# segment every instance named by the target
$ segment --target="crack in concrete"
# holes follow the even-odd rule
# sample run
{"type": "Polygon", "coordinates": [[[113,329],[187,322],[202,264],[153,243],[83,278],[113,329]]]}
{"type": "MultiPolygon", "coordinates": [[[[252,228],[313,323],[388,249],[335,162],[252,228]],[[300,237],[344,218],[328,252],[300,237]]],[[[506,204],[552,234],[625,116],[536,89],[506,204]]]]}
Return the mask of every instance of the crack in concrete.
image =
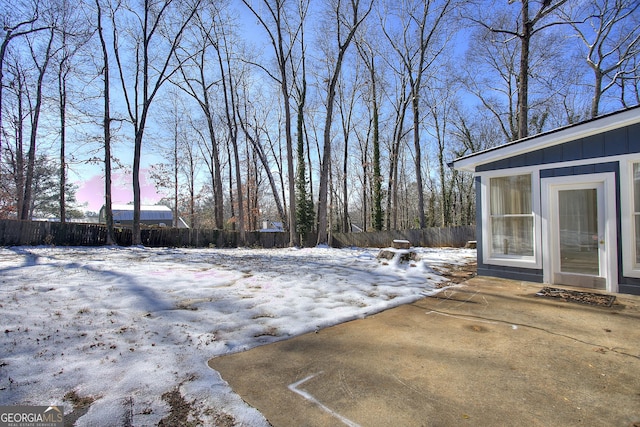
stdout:
{"type": "Polygon", "coordinates": [[[500,319],[495,319],[487,318],[482,316],[470,315],[452,314],[437,310],[430,310],[424,314],[437,314],[462,320],[474,319],[476,321],[481,321],[485,323],[496,324],[505,324],[511,326],[513,330],[513,326],[524,327],[541,331],[546,333],[575,341],[586,345],[604,348],[619,355],[626,356],[640,360],[640,355],[636,355],[623,351],[619,350],[614,347],[609,347],[605,345],[598,344],[586,341],[566,334],[558,333],[542,327],[522,323],[512,322],[500,319]]]}

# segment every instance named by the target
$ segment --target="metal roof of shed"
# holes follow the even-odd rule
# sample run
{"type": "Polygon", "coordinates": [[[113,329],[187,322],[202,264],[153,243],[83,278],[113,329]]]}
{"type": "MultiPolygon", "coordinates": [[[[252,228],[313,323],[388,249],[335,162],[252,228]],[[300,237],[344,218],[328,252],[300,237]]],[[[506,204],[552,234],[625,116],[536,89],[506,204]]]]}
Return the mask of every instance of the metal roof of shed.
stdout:
{"type": "MultiPolygon", "coordinates": [[[[155,205],[151,206],[141,206],[140,211],[140,221],[148,221],[163,220],[171,222],[173,218],[173,212],[169,207],[160,205],[155,205]]],[[[133,221],[133,205],[122,205],[114,204],[112,206],[113,218],[117,221],[133,221]]]]}

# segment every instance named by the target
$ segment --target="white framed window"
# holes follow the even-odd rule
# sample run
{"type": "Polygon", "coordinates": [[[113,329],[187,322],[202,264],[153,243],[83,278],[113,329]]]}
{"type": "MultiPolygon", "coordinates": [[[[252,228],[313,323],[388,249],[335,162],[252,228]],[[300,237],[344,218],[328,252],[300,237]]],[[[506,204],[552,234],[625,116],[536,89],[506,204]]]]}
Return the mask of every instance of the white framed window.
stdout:
{"type": "Polygon", "coordinates": [[[540,257],[535,248],[540,246],[539,229],[539,202],[540,198],[539,177],[538,171],[515,170],[511,171],[492,172],[482,177],[483,223],[483,261],[488,264],[530,268],[540,268],[540,257]]]}
{"type": "Polygon", "coordinates": [[[623,249],[623,275],[629,277],[635,277],[640,278],[640,159],[636,157],[625,162],[621,162],[620,177],[621,186],[620,190],[621,196],[620,200],[621,206],[622,241],[623,249]]]}
{"type": "Polygon", "coordinates": [[[632,171],[633,187],[633,224],[634,232],[631,234],[634,241],[634,255],[633,264],[634,270],[640,270],[640,162],[634,162],[632,171]]]}
{"type": "Polygon", "coordinates": [[[491,251],[493,256],[503,256],[530,257],[534,255],[533,217],[532,202],[531,174],[490,178],[490,199],[489,204],[490,208],[491,234],[491,251]]]}

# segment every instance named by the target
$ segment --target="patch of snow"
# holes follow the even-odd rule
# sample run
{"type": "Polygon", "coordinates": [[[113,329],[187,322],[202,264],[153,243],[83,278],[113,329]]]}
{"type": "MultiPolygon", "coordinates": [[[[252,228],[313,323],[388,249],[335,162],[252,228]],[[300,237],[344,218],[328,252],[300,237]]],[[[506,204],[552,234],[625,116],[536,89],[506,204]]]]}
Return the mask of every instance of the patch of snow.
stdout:
{"type": "Polygon", "coordinates": [[[247,405],[206,362],[212,357],[245,350],[362,317],[421,298],[426,294],[437,292],[436,286],[445,280],[430,267],[465,264],[475,259],[476,250],[414,248],[420,258],[419,262],[386,264],[375,259],[379,249],[288,248],[284,249],[207,249],[145,248],[13,247],[0,249],[0,309],[3,317],[0,333],[0,405],[59,405],[69,414],[74,408],[67,397],[70,393],[95,400],[86,414],[80,417],[75,425],[129,424],[138,426],[157,425],[171,410],[163,396],[177,389],[197,413],[190,414],[207,426],[213,424],[216,416],[228,414],[240,425],[269,425],[259,412],[247,405]]]}

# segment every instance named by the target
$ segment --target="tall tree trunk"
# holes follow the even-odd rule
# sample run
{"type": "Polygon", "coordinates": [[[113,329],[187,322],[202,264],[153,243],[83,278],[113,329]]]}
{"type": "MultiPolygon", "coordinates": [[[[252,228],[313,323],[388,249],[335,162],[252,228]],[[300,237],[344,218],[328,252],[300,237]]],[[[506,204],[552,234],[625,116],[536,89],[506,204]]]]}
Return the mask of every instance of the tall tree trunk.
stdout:
{"type": "Polygon", "coordinates": [[[199,17],[198,24],[203,42],[198,54],[194,55],[192,59],[198,71],[199,79],[194,79],[187,75],[184,67],[180,68],[183,78],[183,82],[186,87],[179,86],[186,92],[194,99],[195,99],[200,107],[207,122],[208,137],[211,145],[210,148],[205,143],[199,147],[203,155],[207,157],[205,160],[209,169],[211,184],[213,191],[213,208],[215,229],[224,229],[224,208],[222,176],[220,157],[220,149],[215,131],[213,112],[211,104],[209,92],[216,83],[207,84],[207,79],[205,74],[207,49],[211,46],[216,46],[217,41],[212,38],[211,33],[214,29],[207,23],[203,22],[202,17],[199,17]],[[197,91],[192,83],[195,80],[199,88],[200,92],[197,91]]]}
{"type": "Polygon", "coordinates": [[[328,224],[327,211],[329,170],[330,166],[331,152],[331,128],[333,112],[333,107],[335,96],[335,83],[337,80],[337,72],[335,72],[329,87],[329,93],[327,99],[327,112],[325,120],[325,127],[323,137],[323,152],[321,166],[318,209],[318,232],[317,245],[328,244],[328,224]]]}
{"type": "Polygon", "coordinates": [[[235,166],[236,189],[238,208],[238,213],[237,220],[239,235],[239,241],[240,245],[244,245],[245,241],[244,207],[244,201],[242,187],[242,180],[240,166],[240,159],[237,140],[237,137],[233,137],[231,140],[233,149],[235,166]]]}
{"type": "Polygon", "coordinates": [[[521,139],[528,136],[528,89],[529,67],[529,59],[532,24],[529,18],[529,0],[522,0],[522,33],[520,39],[521,40],[520,65],[518,87],[518,138],[521,139]]]}
{"type": "Polygon", "coordinates": [[[179,167],[178,144],[178,125],[177,120],[174,123],[174,136],[173,159],[173,172],[174,176],[173,183],[173,202],[174,206],[173,211],[173,226],[177,227],[179,223],[179,175],[178,171],[179,167]]]}
{"type": "Polygon", "coordinates": [[[417,188],[419,225],[421,229],[426,227],[426,222],[424,204],[424,195],[422,173],[422,161],[420,135],[420,121],[419,98],[419,81],[416,87],[413,88],[412,100],[413,120],[413,130],[414,140],[415,158],[416,180],[417,188]]]}
{"type": "Polygon", "coordinates": [[[138,245],[142,245],[140,220],[141,216],[141,199],[140,176],[141,151],[144,129],[144,125],[141,125],[138,129],[135,135],[134,146],[134,152],[132,178],[133,182],[133,200],[134,204],[132,234],[132,245],[136,246],[138,245]]]}
{"type": "Polygon", "coordinates": [[[102,12],[99,0],[96,0],[98,27],[98,33],[100,40],[103,58],[104,91],[103,98],[104,103],[103,112],[104,151],[105,183],[105,203],[104,210],[106,225],[106,245],[115,245],[112,205],[111,182],[112,184],[111,171],[111,138],[110,125],[111,121],[110,112],[110,90],[109,67],[109,60],[108,53],[102,27],[102,12]]]}
{"type": "Polygon", "coordinates": [[[190,144],[187,149],[188,154],[189,158],[188,168],[189,190],[189,212],[190,222],[189,226],[192,228],[197,228],[195,210],[195,171],[196,167],[193,152],[193,148],[190,144]]]}
{"type": "MultiPolygon", "coordinates": [[[[136,48],[135,74],[130,82],[125,77],[125,69],[122,62],[119,49],[119,36],[123,37],[126,32],[122,31],[118,35],[115,11],[112,15],[114,52],[120,75],[120,79],[129,116],[134,129],[133,185],[133,196],[134,202],[132,240],[132,245],[142,245],[141,236],[140,213],[141,206],[140,179],[141,151],[146,123],[149,111],[155,97],[162,86],[178,69],[170,69],[171,59],[175,57],[176,50],[189,23],[196,13],[200,5],[200,0],[190,3],[188,9],[179,12],[186,12],[184,19],[173,23],[178,30],[169,37],[164,31],[155,31],[169,21],[167,15],[171,13],[170,7],[174,2],[164,2],[157,8],[152,7],[151,1],[145,0],[142,5],[143,9],[143,17],[130,10],[135,18],[133,22],[140,23],[140,28],[132,29],[133,37],[136,48]],[[155,50],[151,49],[154,40],[163,36],[167,37],[168,48],[165,56],[157,56],[155,50]],[[133,84],[133,90],[128,86],[129,82],[133,84]]],[[[170,30],[170,25],[166,25],[166,30],[170,30]]]]}
{"type": "Polygon", "coordinates": [[[60,122],[61,126],[60,131],[60,152],[59,159],[60,163],[59,180],[59,214],[61,223],[66,223],[66,202],[65,198],[66,186],[66,155],[65,151],[66,145],[66,109],[65,105],[66,101],[66,89],[61,88],[60,113],[60,122]]]}
{"type": "Polygon", "coordinates": [[[228,162],[229,166],[228,171],[229,192],[230,214],[233,220],[231,224],[233,230],[237,230],[237,223],[235,211],[236,211],[235,205],[234,191],[233,186],[234,182],[233,177],[232,157],[232,153],[230,145],[230,139],[228,139],[226,145],[228,162]]]}
{"type": "MultiPolygon", "coordinates": [[[[281,86],[283,95],[285,114],[285,135],[286,141],[287,163],[288,186],[289,194],[289,219],[288,223],[289,237],[289,245],[294,246],[298,244],[298,239],[296,231],[296,208],[295,185],[295,172],[293,160],[293,146],[291,130],[291,115],[290,98],[287,80],[286,64],[282,64],[282,77],[283,81],[281,86]]],[[[281,55],[285,55],[282,51],[282,45],[280,45],[281,55]]]]}
{"type": "MultiPolygon", "coordinates": [[[[238,127],[235,110],[236,101],[235,90],[231,68],[229,53],[225,51],[225,60],[223,60],[221,50],[222,46],[218,46],[216,50],[221,74],[221,79],[223,87],[223,93],[227,126],[229,133],[229,138],[232,145],[235,165],[236,191],[237,205],[238,203],[237,223],[239,234],[239,244],[244,246],[245,240],[245,231],[243,202],[242,179],[240,168],[240,161],[237,137],[238,137],[238,127]],[[228,68],[225,68],[225,61],[228,68]]],[[[225,49],[227,48],[225,40],[225,49]]]]}
{"type": "Polygon", "coordinates": [[[348,176],[349,178],[348,169],[349,145],[353,110],[355,99],[355,90],[352,91],[350,99],[346,104],[347,110],[345,115],[344,89],[340,86],[340,112],[342,124],[344,148],[343,153],[342,178],[343,207],[342,216],[342,220],[340,226],[343,232],[350,232],[349,219],[348,176]]]}
{"type": "Polygon", "coordinates": [[[24,199],[20,219],[25,220],[30,219],[30,211],[31,213],[33,183],[35,168],[35,164],[37,144],[37,132],[39,124],[39,118],[42,106],[42,90],[44,77],[51,57],[51,50],[55,33],[54,28],[50,28],[50,35],[42,66],[37,66],[38,70],[38,77],[36,91],[36,103],[34,108],[31,126],[30,146],[29,146],[27,170],[24,191],[24,199]]]}
{"type": "Polygon", "coordinates": [[[350,232],[349,225],[349,214],[348,191],[348,142],[348,138],[345,134],[344,142],[343,165],[343,174],[342,179],[343,189],[342,187],[344,201],[343,204],[343,215],[342,224],[343,232],[350,232]]]}
{"type": "Polygon", "coordinates": [[[60,163],[59,178],[59,215],[61,224],[66,222],[66,202],[65,198],[66,188],[66,108],[67,97],[66,76],[65,66],[67,58],[66,47],[66,30],[63,30],[62,35],[63,54],[64,56],[60,64],[58,79],[59,98],[60,130],[60,146],[59,159],[60,163]]]}
{"type": "MultiPolygon", "coordinates": [[[[323,149],[320,178],[318,212],[318,232],[317,245],[329,244],[328,234],[327,199],[328,193],[330,161],[331,161],[331,129],[337,82],[340,75],[343,60],[347,50],[359,26],[370,12],[373,4],[374,3],[370,3],[368,9],[362,16],[358,16],[359,1],[352,0],[351,3],[353,16],[353,20],[347,36],[343,41],[338,38],[338,42],[339,46],[337,59],[329,81],[327,92],[326,104],[327,110],[325,121],[323,136],[323,149]]],[[[337,24],[339,28],[341,24],[338,20],[337,24]]]]}
{"type": "Polygon", "coordinates": [[[297,164],[296,185],[297,189],[296,196],[296,232],[299,236],[299,244],[303,246],[307,235],[313,228],[313,222],[314,212],[312,198],[308,186],[306,168],[305,151],[309,154],[309,147],[305,148],[304,108],[305,110],[307,88],[304,50],[303,49],[302,60],[302,81],[299,90],[299,96],[297,108],[296,133],[297,135],[297,164]]]}
{"type": "Polygon", "coordinates": [[[603,76],[602,72],[598,69],[594,69],[594,73],[595,77],[594,82],[594,91],[592,99],[590,117],[595,119],[599,113],[599,107],[600,101],[602,94],[602,88],[603,76]]]}
{"type": "Polygon", "coordinates": [[[373,187],[373,228],[378,231],[382,230],[383,223],[382,200],[382,181],[380,159],[379,123],[379,118],[378,105],[375,84],[375,72],[373,68],[373,58],[372,61],[371,75],[372,83],[373,130],[373,175],[372,179],[373,187]]]}
{"type": "Polygon", "coordinates": [[[386,226],[387,230],[397,229],[398,193],[398,171],[399,167],[401,143],[404,136],[403,130],[405,117],[409,101],[403,92],[396,108],[396,117],[394,127],[393,140],[391,144],[390,163],[389,172],[387,204],[387,222],[386,226]]]}
{"type": "Polygon", "coordinates": [[[24,203],[24,185],[25,181],[24,154],[24,121],[23,92],[24,88],[22,77],[18,75],[17,84],[17,110],[18,114],[16,126],[16,153],[14,179],[16,191],[16,217],[20,218],[20,217],[24,203]]]}
{"type": "MultiPolygon", "coordinates": [[[[224,227],[223,192],[219,149],[215,135],[214,126],[208,92],[204,83],[203,79],[203,84],[204,102],[203,109],[206,109],[205,113],[212,149],[211,153],[212,163],[212,181],[214,200],[214,210],[215,224],[216,228],[221,229],[225,228],[224,227]]],[[[201,68],[201,78],[204,78],[204,70],[201,68]]]]}

